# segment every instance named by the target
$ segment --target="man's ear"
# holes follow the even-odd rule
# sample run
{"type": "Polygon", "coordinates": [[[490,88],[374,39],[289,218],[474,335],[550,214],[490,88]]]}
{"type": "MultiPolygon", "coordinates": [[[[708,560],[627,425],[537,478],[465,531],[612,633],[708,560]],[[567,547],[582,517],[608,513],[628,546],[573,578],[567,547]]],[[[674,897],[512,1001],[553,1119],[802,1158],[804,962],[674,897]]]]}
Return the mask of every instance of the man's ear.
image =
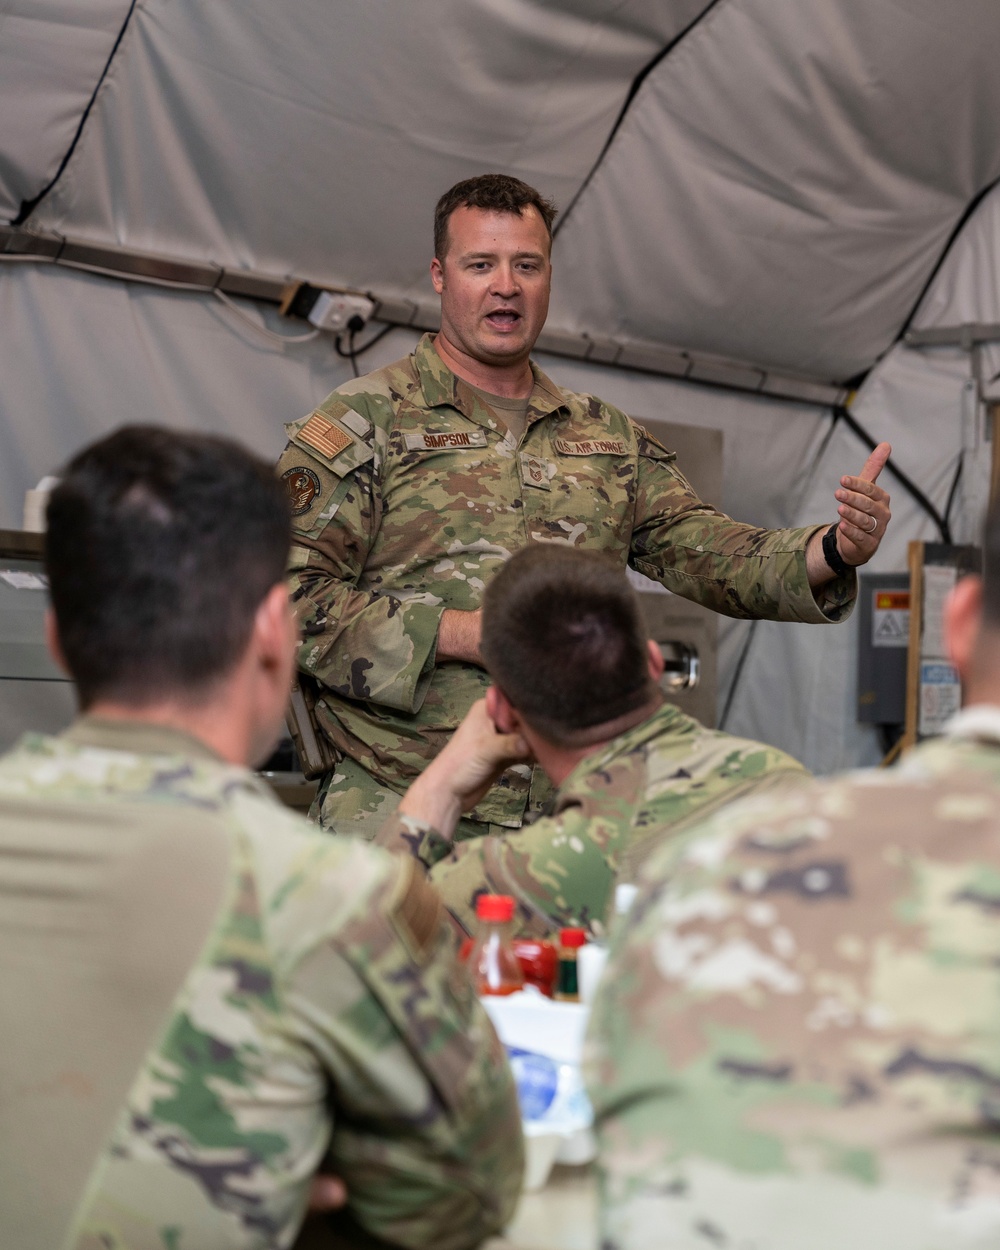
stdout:
{"type": "Polygon", "coordinates": [[[499,732],[507,734],[522,731],[523,722],[507,698],[497,686],[493,685],[487,689],[485,697],[487,713],[499,732]]]}
{"type": "Polygon", "coordinates": [[[662,652],[658,644],[652,640],[647,640],[648,668],[649,676],[654,684],[658,685],[664,671],[665,663],[662,652]]]}
{"type": "Polygon", "coordinates": [[[274,585],[258,606],[255,614],[252,641],[261,666],[270,669],[276,669],[280,674],[287,670],[290,681],[295,643],[297,632],[289,603],[287,586],[283,581],[274,585]]]}
{"type": "Polygon", "coordinates": [[[430,272],[435,292],[440,295],[444,287],[444,272],[442,262],[436,257],[430,262],[430,272]]]}
{"type": "Polygon", "coordinates": [[[983,582],[979,576],[969,575],[960,580],[947,597],[944,609],[944,637],[949,656],[964,684],[969,677],[982,623],[983,582]]]}
{"type": "Polygon", "coordinates": [[[45,611],[44,624],[44,631],[46,646],[53,660],[62,671],[71,677],[72,675],[67,664],[61,643],[54,610],[49,606],[45,611]]]}

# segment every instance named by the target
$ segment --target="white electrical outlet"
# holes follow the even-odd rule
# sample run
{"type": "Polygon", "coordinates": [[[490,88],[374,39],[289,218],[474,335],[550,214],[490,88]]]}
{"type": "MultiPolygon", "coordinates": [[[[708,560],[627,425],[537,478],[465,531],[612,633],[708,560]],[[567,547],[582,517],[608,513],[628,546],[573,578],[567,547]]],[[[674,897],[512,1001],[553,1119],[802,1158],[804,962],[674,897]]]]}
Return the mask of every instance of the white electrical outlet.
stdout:
{"type": "Polygon", "coordinates": [[[375,305],[373,301],[363,296],[325,291],[320,294],[308,315],[309,322],[319,329],[332,332],[339,332],[346,329],[352,318],[359,317],[363,323],[368,321],[374,311],[375,305]]]}

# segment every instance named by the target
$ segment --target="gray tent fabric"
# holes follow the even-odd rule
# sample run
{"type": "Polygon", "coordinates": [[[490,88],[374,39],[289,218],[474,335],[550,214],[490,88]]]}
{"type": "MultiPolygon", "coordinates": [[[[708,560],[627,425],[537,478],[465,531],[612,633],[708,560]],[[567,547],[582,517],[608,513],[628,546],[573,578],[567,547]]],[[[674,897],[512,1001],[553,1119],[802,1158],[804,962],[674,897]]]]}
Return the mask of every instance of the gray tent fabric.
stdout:
{"type": "MultiPolygon", "coordinates": [[[[779,625],[760,622],[753,634],[727,727],[732,732],[776,742],[819,773],[878,762],[882,752],[873,730],[855,721],[858,621],[843,629],[785,629],[779,625]]],[[[852,414],[873,438],[890,440],[894,458],[918,484],[943,515],[960,457],[967,451],[963,473],[967,488],[956,493],[950,517],[954,541],[976,543],[980,536],[992,446],[982,440],[966,450],[963,441],[963,410],[967,410],[972,373],[969,354],[956,347],[914,350],[900,343],[871,371],[852,408],[852,414]]],[[[1000,324],[1000,192],[998,188],[982,203],[961,234],[914,319],[917,327],[1000,324]]],[[[892,522],[870,571],[905,571],[910,540],[940,541],[940,533],[926,512],[888,476],[885,481],[892,494],[892,522]]],[[[822,514],[833,481],[848,466],[862,463],[867,449],[842,425],[828,444],[794,510],[798,524],[822,514]]],[[[1000,342],[984,349],[984,373],[988,379],[1000,370],[1000,342]]]]}
{"type": "Polygon", "coordinates": [[[488,167],[522,174],[562,201],[574,191],[599,151],[633,75],[704,6],[704,0],[667,3],[539,3],[526,0],[436,0],[431,4],[387,2],[333,8],[322,0],[296,0],[278,12],[265,0],[213,5],[201,0],[149,0],[137,9],[72,160],[33,220],[38,226],[81,232],[92,238],[267,270],[305,272],[320,280],[398,291],[427,290],[426,257],[433,201],[452,182],[488,167]]]}
{"type": "MultiPolygon", "coordinates": [[[[970,359],[958,349],[914,350],[898,343],[903,328],[1000,320],[1000,142],[1000,9],[993,0],[779,3],[775,0],[387,0],[351,6],[299,0],[277,7],[262,0],[7,0],[0,12],[0,222],[25,217],[26,229],[420,301],[432,299],[428,270],[433,202],[452,181],[489,169],[521,175],[568,209],[556,234],[551,328],[615,343],[675,347],[838,384],[867,373],[851,412],[875,438],[889,437],[901,465],[941,511],[961,455],[965,485],[952,504],[955,535],[976,534],[989,449],[970,437],[970,359]]],[[[171,291],[9,258],[0,262],[0,525],[19,525],[23,493],[90,439],[128,420],[229,432],[270,456],[282,445],[282,423],[302,415],[351,372],[327,336],[290,343],[309,327],[246,300],[228,308],[208,294],[171,291]]],[[[761,525],[833,520],[836,479],[864,463],[866,447],[826,409],[697,387],[648,374],[553,357],[542,361],[557,382],[598,393],[637,415],[716,426],[725,432],[724,509],[761,525]]],[[[875,735],[853,721],[855,625],[829,630],[723,622],[721,691],[729,729],[778,743],[821,772],[877,758],[875,735]]],[[[895,519],[874,567],[903,569],[908,539],[937,536],[928,515],[889,479],[895,519]]],[[[403,355],[417,336],[397,329],[362,358],[365,369],[403,355]]],[[[985,378],[1000,371],[1000,349],[985,347],[985,378]]]]}
{"type": "Polygon", "coordinates": [[[22,202],[35,199],[58,172],[131,7],[130,0],[85,0],[69,6],[64,0],[7,0],[0,12],[0,170],[0,219],[12,219],[19,213],[22,202]]]}
{"type": "Polygon", "coordinates": [[[993,119],[1000,110],[1000,81],[981,41],[1000,48],[1000,18],[991,0],[952,6],[921,0],[872,5],[865,0],[805,5],[743,0],[718,4],[647,80],[603,163],[560,232],[557,261],[573,256],[572,278],[560,287],[552,314],[558,324],[614,337],[670,343],[831,380],[846,380],[867,369],[891,345],[970,200],[1000,175],[1000,148],[993,119]]]}

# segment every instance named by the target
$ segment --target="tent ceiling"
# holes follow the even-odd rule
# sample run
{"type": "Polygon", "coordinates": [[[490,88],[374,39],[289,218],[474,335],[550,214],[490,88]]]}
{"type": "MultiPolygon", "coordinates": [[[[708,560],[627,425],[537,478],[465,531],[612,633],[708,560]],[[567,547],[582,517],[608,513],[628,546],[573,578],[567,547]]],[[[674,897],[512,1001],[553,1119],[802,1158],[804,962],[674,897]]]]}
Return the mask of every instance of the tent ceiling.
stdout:
{"type": "Polygon", "coordinates": [[[557,283],[550,327],[624,342],[673,345],[822,379],[843,380],[868,369],[899,333],[970,201],[1000,175],[1000,76],[994,71],[1000,19],[995,1],[823,0],[808,6],[753,0],[386,0],[333,8],[323,0],[218,4],[192,0],[8,0],[0,14],[0,206],[9,221],[62,170],[29,219],[30,225],[105,242],[398,295],[426,298],[431,208],[438,194],[454,180],[489,167],[518,173],[571,209],[556,240],[557,283]]]}
{"type": "Polygon", "coordinates": [[[723,1],[648,78],[602,163],[560,234],[560,256],[588,256],[558,293],[554,314],[561,325],[595,326],[614,337],[644,337],[840,380],[868,369],[896,337],[969,202],[1000,174],[995,118],[1000,114],[1000,77],[984,47],[1000,48],[1000,13],[992,0],[944,6],[924,0],[843,0],[811,5],[777,4],[772,0],[723,1]]]}

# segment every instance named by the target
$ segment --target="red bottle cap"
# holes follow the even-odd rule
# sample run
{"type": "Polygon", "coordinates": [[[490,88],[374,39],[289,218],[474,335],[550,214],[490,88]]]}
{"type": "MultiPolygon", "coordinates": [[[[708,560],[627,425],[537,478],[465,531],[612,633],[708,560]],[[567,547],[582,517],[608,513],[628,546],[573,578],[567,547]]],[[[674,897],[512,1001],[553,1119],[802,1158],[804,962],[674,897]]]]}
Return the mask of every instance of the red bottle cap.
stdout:
{"type": "Polygon", "coordinates": [[[583,946],[587,941],[587,932],[584,928],[570,927],[560,929],[560,945],[567,948],[578,948],[583,946]]]}
{"type": "Polygon", "coordinates": [[[502,895],[493,895],[483,894],[477,899],[476,908],[477,917],[482,921],[504,923],[513,919],[515,908],[514,897],[502,895]]]}

